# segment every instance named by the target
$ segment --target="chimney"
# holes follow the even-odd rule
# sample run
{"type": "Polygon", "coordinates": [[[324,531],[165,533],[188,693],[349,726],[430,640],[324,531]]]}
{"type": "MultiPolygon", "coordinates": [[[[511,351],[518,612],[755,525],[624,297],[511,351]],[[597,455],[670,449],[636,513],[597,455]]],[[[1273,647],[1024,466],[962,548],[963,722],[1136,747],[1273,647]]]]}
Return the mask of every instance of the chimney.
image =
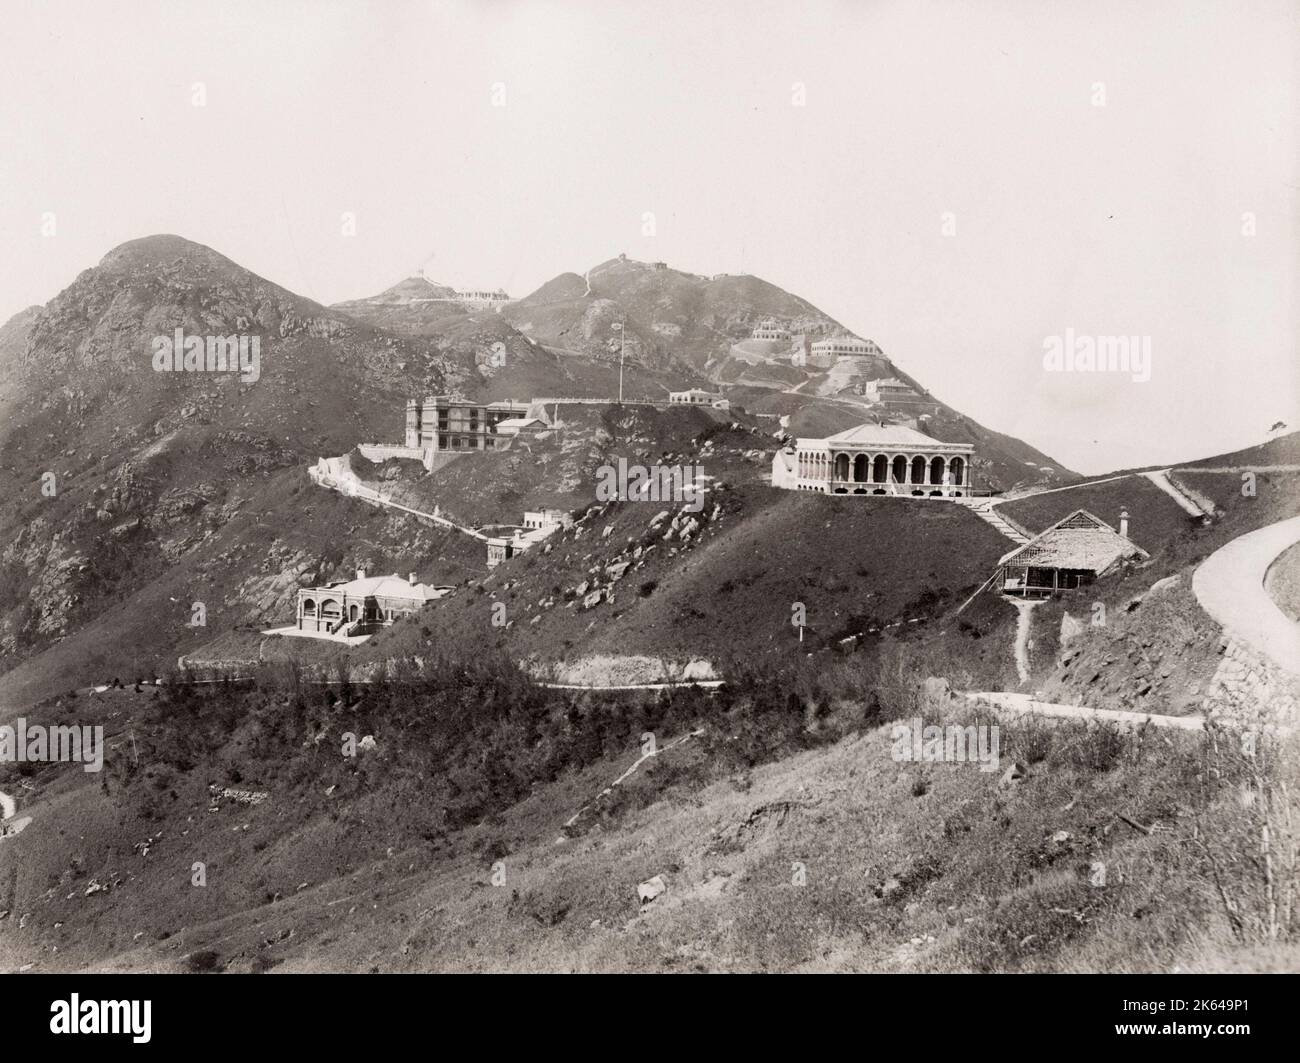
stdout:
{"type": "Polygon", "coordinates": [[[1119,534],[1123,537],[1128,538],[1128,530],[1129,514],[1126,508],[1121,510],[1119,521],[1119,534]]]}
{"type": "Polygon", "coordinates": [[[408,582],[413,585],[417,584],[416,572],[410,572],[409,575],[408,582]]]}
{"type": "Polygon", "coordinates": [[[356,577],[359,581],[366,578],[366,570],[363,568],[358,568],[356,571],[356,577]]]}

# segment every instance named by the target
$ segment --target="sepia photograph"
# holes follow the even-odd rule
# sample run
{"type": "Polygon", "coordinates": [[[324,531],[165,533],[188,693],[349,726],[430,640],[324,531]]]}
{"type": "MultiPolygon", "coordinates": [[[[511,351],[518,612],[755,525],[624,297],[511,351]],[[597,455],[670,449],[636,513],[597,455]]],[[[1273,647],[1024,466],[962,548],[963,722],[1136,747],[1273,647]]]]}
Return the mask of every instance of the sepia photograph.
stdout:
{"type": "Polygon", "coordinates": [[[610,0],[3,0],[0,67],[0,982],[33,1037],[57,1045],[170,1044],[203,1008],[387,1007],[388,986],[422,998],[430,975],[842,975],[900,1017],[947,999],[1048,1001],[1079,1042],[1251,1039],[1286,1018],[1280,975],[1300,973],[1300,8],[1298,0],[610,0]],[[273,997],[252,981],[188,975],[284,975],[273,997]]]}

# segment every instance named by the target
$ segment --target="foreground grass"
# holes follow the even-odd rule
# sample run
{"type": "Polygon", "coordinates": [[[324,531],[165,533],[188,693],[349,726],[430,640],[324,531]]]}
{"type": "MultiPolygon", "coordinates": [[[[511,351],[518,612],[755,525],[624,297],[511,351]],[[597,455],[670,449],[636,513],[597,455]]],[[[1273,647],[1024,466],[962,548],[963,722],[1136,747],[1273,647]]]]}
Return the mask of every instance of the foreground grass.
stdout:
{"type": "Polygon", "coordinates": [[[1074,971],[1270,968],[1296,944],[1294,807],[1294,763],[1269,746],[1245,758],[1235,737],[1149,730],[1127,735],[1075,725],[1001,724],[998,771],[967,763],[909,763],[894,759],[893,720],[993,725],[904,677],[878,672],[868,701],[845,696],[854,674],[823,675],[821,694],[781,695],[799,684],[767,677],[712,698],[696,694],[611,701],[543,695],[485,672],[441,675],[430,689],[180,691],[145,704],[113,703],[118,745],[104,778],[36,773],[31,828],[5,845],[0,964],[38,963],[40,969],[190,970],[196,962],[222,970],[681,970],[1074,971]],[[269,792],[255,808],[211,799],[210,783],[269,792]],[[378,747],[349,760],[335,755],[341,734],[376,734],[378,747]],[[601,793],[641,755],[649,732],[662,750],[617,788],[601,793]],[[635,887],[658,874],[668,891],[642,906],[635,887]],[[134,733],[143,767],[131,769],[129,735],[134,733]],[[204,862],[207,884],[192,885],[194,861],[204,862]],[[112,888],[87,895],[94,880],[112,888]]]}

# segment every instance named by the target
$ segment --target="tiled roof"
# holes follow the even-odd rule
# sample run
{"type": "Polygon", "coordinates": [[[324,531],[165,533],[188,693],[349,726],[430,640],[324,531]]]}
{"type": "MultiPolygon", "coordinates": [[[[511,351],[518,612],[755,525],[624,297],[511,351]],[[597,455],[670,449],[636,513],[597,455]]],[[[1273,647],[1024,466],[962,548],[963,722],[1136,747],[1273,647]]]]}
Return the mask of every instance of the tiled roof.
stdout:
{"type": "Polygon", "coordinates": [[[895,445],[910,447],[925,447],[937,445],[950,446],[954,445],[973,446],[969,444],[944,444],[920,432],[902,425],[887,425],[863,424],[829,437],[824,441],[829,444],[850,444],[895,445]]]}
{"type": "Polygon", "coordinates": [[[355,597],[381,596],[422,600],[435,596],[437,588],[423,583],[412,584],[405,579],[395,575],[369,577],[358,579],[324,588],[315,588],[323,593],[326,590],[355,597]]]}
{"type": "Polygon", "coordinates": [[[1019,565],[1074,569],[1103,572],[1121,558],[1149,556],[1145,551],[1086,510],[1079,509],[1068,515],[1033,539],[1003,556],[998,563],[1005,564],[1013,561],[1019,565]]]}

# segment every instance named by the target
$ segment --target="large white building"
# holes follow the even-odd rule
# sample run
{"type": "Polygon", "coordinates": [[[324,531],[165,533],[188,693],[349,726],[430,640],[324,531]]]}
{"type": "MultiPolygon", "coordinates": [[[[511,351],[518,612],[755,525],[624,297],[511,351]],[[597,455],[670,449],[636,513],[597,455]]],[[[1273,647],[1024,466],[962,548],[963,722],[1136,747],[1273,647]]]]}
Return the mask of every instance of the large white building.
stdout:
{"type": "Polygon", "coordinates": [[[418,582],[414,573],[404,580],[396,574],[371,577],[359,569],[354,580],[334,582],[298,590],[296,626],[300,633],[323,636],[352,636],[369,635],[383,627],[391,625],[398,617],[418,611],[428,602],[450,593],[452,587],[431,585],[418,582]]]}
{"type": "Polygon", "coordinates": [[[839,336],[814,341],[811,346],[811,354],[814,359],[834,361],[842,357],[883,357],[882,352],[874,342],[851,336],[839,336]]]}
{"type": "Polygon", "coordinates": [[[891,495],[954,498],[970,494],[970,465],[974,450],[973,444],[941,442],[905,426],[866,424],[822,439],[800,438],[774,455],[772,467],[772,485],[781,488],[839,494],[891,495]]]}

